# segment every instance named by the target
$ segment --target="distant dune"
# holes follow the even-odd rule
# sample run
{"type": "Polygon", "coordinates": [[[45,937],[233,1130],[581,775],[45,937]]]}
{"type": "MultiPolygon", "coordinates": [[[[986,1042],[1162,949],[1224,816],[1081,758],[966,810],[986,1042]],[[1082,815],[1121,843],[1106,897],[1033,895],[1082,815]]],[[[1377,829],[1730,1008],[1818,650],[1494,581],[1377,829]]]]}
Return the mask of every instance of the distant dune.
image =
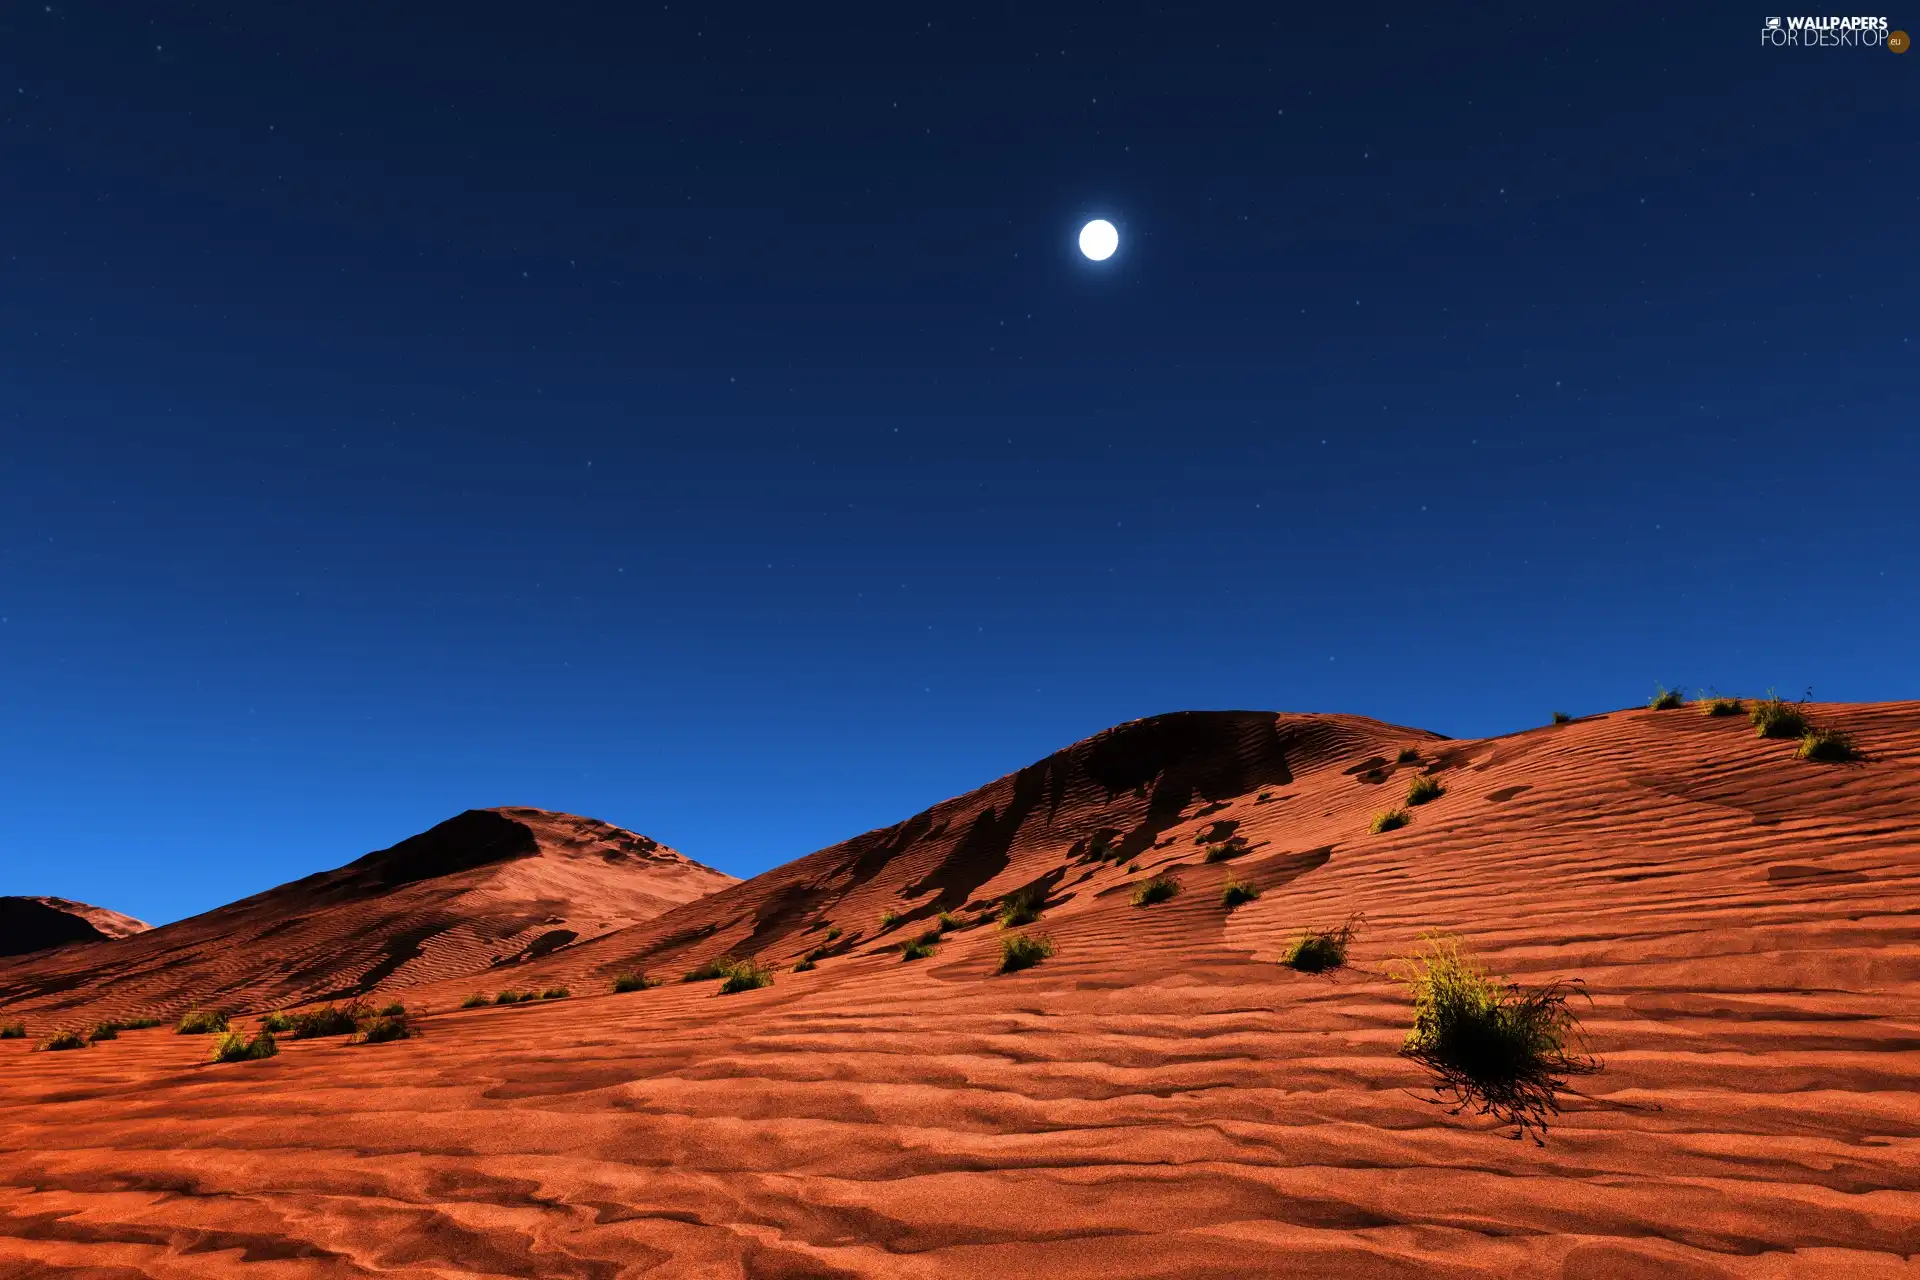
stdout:
{"type": "Polygon", "coordinates": [[[389,990],[510,965],[643,920],[736,881],[646,837],[591,819],[527,808],[471,810],[390,848],[183,921],[108,943],[71,946],[0,966],[0,1008],[72,1021],[146,1014],[171,1018],[193,1006],[241,1013],[389,990]]]}
{"type": "Polygon", "coordinates": [[[146,923],[114,911],[58,897],[0,896],[0,955],[18,955],[47,948],[126,937],[150,929],[146,923]]]}
{"type": "Polygon", "coordinates": [[[0,988],[19,993],[26,970],[50,985],[0,1011],[28,1022],[29,1039],[0,1042],[0,1275],[225,1276],[263,1264],[276,1276],[859,1277],[1455,1277],[1587,1280],[1914,1276],[1920,1237],[1920,703],[1806,707],[1816,723],[1851,733],[1864,759],[1816,763],[1736,718],[1642,708],[1468,742],[1352,717],[1190,712],[1122,725],[919,815],[677,905],[511,967],[456,970],[449,954],[524,954],[542,927],[492,901],[505,866],[537,863],[518,834],[586,820],[463,815],[463,838],[363,862],[228,909],[248,922],[217,934],[250,957],[249,1001],[321,988],[397,991],[426,1014],[423,1038],[379,1045],[288,1040],[270,1061],[208,1065],[205,1039],[144,1030],[74,1053],[34,1053],[36,1038],[130,997],[149,969],[111,967],[168,930],[95,947],[95,970],[31,958],[0,965],[0,988]],[[1442,1105],[1426,1068],[1401,1054],[1412,1005],[1390,970],[1432,930],[1454,935],[1503,978],[1584,982],[1576,1007],[1602,1070],[1575,1081],[1541,1147],[1488,1117],[1442,1105]],[[418,910],[439,923],[416,957],[380,973],[389,951],[326,923],[445,881],[418,910]],[[1054,954],[1023,972],[999,973],[1001,899],[1026,891],[1054,954]],[[1300,930],[1361,917],[1347,968],[1313,976],[1275,963],[1300,930]],[[766,963],[772,985],[733,994],[681,975],[722,955],[766,963]],[[462,997],[506,988],[568,987],[569,998],[461,1011],[462,997]],[[1371,817],[1403,803],[1416,778],[1439,787],[1400,829],[1371,834],[1371,817]],[[355,953],[332,977],[292,980],[329,948],[355,953]],[[1138,887],[1161,874],[1181,885],[1170,900],[1136,907],[1138,887]],[[498,946],[453,918],[520,921],[498,946]],[[664,985],[613,995],[613,976],[639,969],[664,985]],[[1229,876],[1260,891],[1238,906],[1222,900],[1229,876]]]}

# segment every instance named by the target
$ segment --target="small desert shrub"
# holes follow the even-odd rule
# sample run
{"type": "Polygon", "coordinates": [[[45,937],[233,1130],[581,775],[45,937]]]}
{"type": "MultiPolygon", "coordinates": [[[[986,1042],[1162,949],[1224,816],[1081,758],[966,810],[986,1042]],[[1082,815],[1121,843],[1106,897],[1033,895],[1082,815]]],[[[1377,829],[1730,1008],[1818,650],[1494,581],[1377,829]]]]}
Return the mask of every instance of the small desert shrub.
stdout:
{"type": "Polygon", "coordinates": [[[773,981],[771,969],[751,959],[735,961],[727,972],[725,980],[720,988],[719,994],[724,995],[771,986],[773,981]]]}
{"type": "Polygon", "coordinates": [[[695,982],[727,977],[735,962],[732,957],[721,956],[702,963],[686,973],[683,977],[682,982],[695,982]]]}
{"type": "Polygon", "coordinates": [[[1647,704],[1650,709],[1659,710],[1677,709],[1685,703],[1681,690],[1669,690],[1662,686],[1656,685],[1656,691],[1647,704]]]}
{"type": "Polygon", "coordinates": [[[228,1018],[225,1013],[212,1011],[190,1011],[181,1018],[176,1027],[177,1034],[210,1034],[228,1031],[228,1018]]]}
{"type": "Polygon", "coordinates": [[[89,1041],[94,1043],[117,1039],[119,1028],[115,1022],[107,1021],[95,1025],[88,1034],[89,1041]]]}
{"type": "Polygon", "coordinates": [[[555,986],[543,990],[540,994],[540,1000],[551,1000],[564,999],[570,997],[571,993],[569,988],[562,986],[555,986]]]}
{"type": "MultiPolygon", "coordinates": [[[[476,992],[469,995],[462,1001],[459,1007],[463,1009],[470,1009],[488,1006],[491,1002],[485,994],[476,992]]],[[[620,989],[616,984],[616,990],[620,989]]]]}
{"type": "Polygon", "coordinates": [[[1231,910],[1247,902],[1257,899],[1260,895],[1260,891],[1255,885],[1229,877],[1223,887],[1222,904],[1225,909],[1231,910]]]}
{"type": "Polygon", "coordinates": [[[1551,713],[1552,724],[1561,724],[1570,723],[1573,718],[1570,714],[1563,711],[1556,710],[1551,713]]]}
{"type": "Polygon", "coordinates": [[[0,1022],[0,1039],[26,1039],[26,1027],[23,1021],[0,1022]]]}
{"type": "Polygon", "coordinates": [[[1378,834],[1389,832],[1408,825],[1412,817],[1405,808],[1396,808],[1374,815],[1371,821],[1369,829],[1371,833],[1378,834]]]}
{"type": "Polygon", "coordinates": [[[1141,865],[1136,861],[1127,863],[1126,872],[1129,874],[1137,874],[1141,869],[1141,865]]]}
{"type": "Polygon", "coordinates": [[[1359,924],[1359,916],[1352,916],[1338,928],[1325,930],[1307,929],[1280,955],[1279,963],[1301,972],[1320,973],[1344,967],[1351,942],[1359,924]]]}
{"type": "Polygon", "coordinates": [[[824,940],[830,943],[840,938],[843,931],[836,926],[828,929],[824,940]]]}
{"type": "Polygon", "coordinates": [[[903,962],[919,960],[933,956],[939,935],[932,932],[910,941],[901,948],[901,958],[903,962]]]}
{"type": "Polygon", "coordinates": [[[613,992],[618,993],[626,993],[643,990],[660,985],[659,981],[639,972],[629,972],[617,975],[613,981],[613,992]]]}
{"type": "Polygon", "coordinates": [[[399,1017],[406,1016],[407,1010],[403,1002],[396,1000],[388,1003],[375,1011],[375,1016],[384,1017],[399,1017]]]}
{"type": "Polygon", "coordinates": [[[1455,1113],[1470,1107],[1516,1129],[1515,1137],[1530,1133],[1538,1144],[1558,1106],[1557,1096],[1572,1076],[1596,1072],[1601,1064],[1582,1049],[1577,1020],[1568,1003],[1582,993],[1578,983],[1556,980],[1535,989],[1495,981],[1451,939],[1429,938],[1425,950],[1404,962],[1396,976],[1410,988],[1416,1018],[1401,1051],[1438,1075],[1437,1090],[1455,1101],[1455,1113]]]}
{"type": "Polygon", "coordinates": [[[1181,883],[1172,876],[1160,874],[1137,885],[1130,899],[1133,906],[1144,907],[1166,901],[1176,896],[1181,890],[1181,883]]]}
{"type": "Polygon", "coordinates": [[[156,1028],[164,1025],[163,1019],[157,1017],[144,1015],[134,1018],[119,1020],[118,1024],[122,1030],[139,1030],[156,1028]]]}
{"type": "Polygon", "coordinates": [[[900,914],[892,910],[887,910],[882,912],[879,918],[879,925],[882,932],[891,929],[900,919],[900,914]]]}
{"type": "Polygon", "coordinates": [[[1236,835],[1222,842],[1207,846],[1203,860],[1208,863],[1214,863],[1238,857],[1249,851],[1250,847],[1245,838],[1236,835]]]}
{"type": "Polygon", "coordinates": [[[293,1031],[296,1025],[294,1017],[280,1012],[270,1012],[263,1017],[261,1024],[263,1030],[277,1035],[293,1031]]]}
{"type": "Polygon", "coordinates": [[[817,967],[817,963],[812,953],[809,952],[798,959],[793,966],[793,973],[812,971],[817,967]]]}
{"type": "Polygon", "coordinates": [[[1745,709],[1742,700],[1736,697],[1707,696],[1698,700],[1697,704],[1702,714],[1711,717],[1723,717],[1739,715],[1745,709]]]}
{"type": "Polygon", "coordinates": [[[1825,762],[1844,762],[1859,758],[1859,751],[1848,734],[1836,729],[1811,729],[1803,736],[1795,753],[1798,759],[1825,762]]]}
{"type": "Polygon", "coordinates": [[[998,972],[1009,973],[1033,967],[1054,954],[1054,943],[1047,936],[1018,933],[1001,936],[1001,960],[998,972]]]}
{"type": "Polygon", "coordinates": [[[1396,764],[1408,764],[1417,763],[1420,759],[1420,754],[1417,748],[1408,747],[1400,750],[1396,757],[1396,764]]]}
{"type": "Polygon", "coordinates": [[[264,1059],[276,1055],[278,1051],[274,1035],[264,1030],[252,1038],[230,1031],[223,1034],[215,1044],[210,1060],[219,1063],[264,1059]]]}
{"type": "Polygon", "coordinates": [[[936,933],[941,933],[962,928],[964,923],[960,918],[947,911],[942,911],[935,917],[935,927],[936,933]]]}
{"type": "Polygon", "coordinates": [[[358,1024],[360,1009],[351,1005],[344,1007],[329,1004],[317,1009],[291,1015],[291,1035],[295,1040],[353,1034],[358,1024]]]}
{"type": "Polygon", "coordinates": [[[1016,928],[1038,921],[1042,912],[1042,896],[1034,890],[1030,888],[1018,891],[1003,898],[997,916],[999,924],[1004,928],[1016,928]]]}
{"type": "Polygon", "coordinates": [[[71,1030],[62,1030],[51,1037],[41,1046],[44,1051],[61,1051],[90,1048],[90,1041],[78,1032],[71,1030]]]}
{"type": "Polygon", "coordinates": [[[420,1034],[404,1011],[396,1015],[380,1014],[362,1021],[351,1042],[358,1044],[375,1044],[407,1039],[420,1034]]]}
{"type": "Polygon", "coordinates": [[[1415,779],[1409,787],[1405,801],[1406,805],[1413,806],[1424,804],[1443,795],[1445,790],[1443,786],[1436,778],[1429,776],[1422,776],[1415,779]]]}
{"type": "Polygon", "coordinates": [[[494,1005],[513,1005],[533,1000],[535,996],[532,991],[503,990],[496,994],[493,1001],[494,1005]]]}
{"type": "Polygon", "coordinates": [[[1749,713],[1749,721],[1756,729],[1756,736],[1771,739],[1803,738],[1812,728],[1800,707],[1784,701],[1770,692],[1768,698],[1756,702],[1749,713]]]}

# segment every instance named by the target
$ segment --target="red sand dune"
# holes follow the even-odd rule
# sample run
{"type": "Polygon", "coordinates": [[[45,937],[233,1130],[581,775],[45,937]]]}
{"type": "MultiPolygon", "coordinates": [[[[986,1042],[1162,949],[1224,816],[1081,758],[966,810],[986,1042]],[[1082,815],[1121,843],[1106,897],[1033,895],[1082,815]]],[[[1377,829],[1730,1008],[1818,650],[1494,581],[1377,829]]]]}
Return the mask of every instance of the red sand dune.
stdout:
{"type": "Polygon", "coordinates": [[[64,898],[43,896],[0,896],[0,955],[18,955],[48,948],[124,937],[150,929],[147,923],[121,913],[64,898]]]}
{"type": "Polygon", "coordinates": [[[1915,1275],[1920,1242],[1920,704],[1810,707],[1866,748],[1864,763],[1815,764],[1731,719],[1641,709],[1469,743],[1345,717],[1196,713],[1123,725],[962,798],[514,971],[514,985],[570,984],[569,1000],[457,1012],[468,977],[417,987],[425,1038],[376,1046],[302,1040],[268,1061],[206,1066],[206,1041],[152,1030],[70,1054],[0,1041],[0,1276],[268,1276],[929,1277],[1557,1276],[1571,1279],[1915,1275]],[[1431,929],[1456,932],[1500,974],[1585,979],[1584,1026],[1605,1070],[1582,1080],[1541,1148],[1434,1103],[1423,1068],[1399,1055],[1410,1004],[1384,968],[1431,929]],[[1025,885],[1042,889],[1056,956],[1021,974],[995,975],[997,927],[975,911],[1025,885]],[[830,922],[846,949],[765,989],[723,996],[676,973],[726,950],[787,964],[830,922]],[[1313,978],[1273,963],[1298,928],[1366,915],[1349,970],[1313,978]],[[1417,773],[1446,786],[1402,831],[1368,835],[1368,815],[1396,803],[1417,773]],[[926,960],[904,963],[896,947],[942,908],[969,918],[926,960]],[[1226,821],[1253,847],[1231,863],[1204,864],[1195,837],[1226,821]],[[1171,868],[1185,892],[1151,908],[1128,905],[1129,885],[1171,868]],[[609,995],[606,979],[632,965],[670,979],[655,990],[609,995]],[[1228,872],[1259,884],[1261,898],[1228,913],[1218,895],[1228,872]]]}
{"type": "Polygon", "coordinates": [[[40,1025],[81,1027],[102,1019],[146,1015],[173,1018],[190,1007],[246,1012],[406,988],[445,976],[469,974],[622,928],[734,882],[655,841],[600,821],[527,808],[470,810],[388,849],[177,923],[118,940],[60,949],[0,966],[0,1008],[40,1025]]]}

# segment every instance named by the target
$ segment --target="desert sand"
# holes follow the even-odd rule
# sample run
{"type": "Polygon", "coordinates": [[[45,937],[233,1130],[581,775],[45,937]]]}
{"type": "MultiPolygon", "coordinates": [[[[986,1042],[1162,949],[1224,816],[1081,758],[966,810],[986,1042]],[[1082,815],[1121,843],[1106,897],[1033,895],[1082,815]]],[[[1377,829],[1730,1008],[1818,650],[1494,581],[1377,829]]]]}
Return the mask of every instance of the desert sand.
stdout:
{"type": "MultiPolygon", "coordinates": [[[[1851,731],[1868,758],[1827,765],[1693,709],[1624,711],[1482,741],[1454,741],[1354,717],[1192,712],[1124,725],[920,815],[538,958],[494,967],[403,966],[365,987],[428,1009],[422,1038],[386,1044],[290,1040],[268,1061],[209,1065],[206,1040],[156,1028],[66,1054],[0,1041],[0,1276],[1100,1277],[1880,1277],[1920,1272],[1920,704],[1812,706],[1815,721],[1851,731]],[[1603,1071],[1578,1080],[1541,1146],[1436,1102],[1425,1069],[1399,1054],[1411,1007],[1388,967],[1435,929],[1458,935],[1496,972],[1524,982],[1579,978],[1592,999],[1577,1006],[1603,1071]],[[994,902],[1025,886],[1040,891],[1054,956],[1024,973],[998,974],[994,902]],[[1274,963],[1299,929],[1364,915],[1349,968],[1314,977],[1274,963]],[[730,995],[679,974],[724,952],[774,963],[774,985],[730,995]],[[1397,804],[1416,775],[1446,788],[1401,830],[1369,835],[1369,816],[1397,804]],[[569,999],[460,1011],[467,993],[558,984],[569,999]],[[898,950],[944,909],[965,921],[918,962],[898,950]],[[1184,891],[1152,907],[1129,904],[1133,884],[1171,869],[1184,891]],[[1232,861],[1205,863],[1201,843],[1228,824],[1251,847],[1232,861]],[[1219,896],[1229,873],[1259,885],[1261,897],[1229,912],[1219,896]],[[640,968],[665,984],[612,995],[612,975],[640,968]],[[815,970],[791,972],[796,956],[824,945],[815,970]]],[[[113,962],[147,935],[0,965],[1,1015],[40,1025],[190,992],[263,1008],[292,988],[205,977],[233,959],[174,951],[113,962]]],[[[312,922],[274,932],[264,915],[232,944],[299,966],[321,939],[312,922]]]]}
{"type": "Polygon", "coordinates": [[[60,897],[42,896],[0,896],[0,955],[17,955],[54,947],[126,937],[150,928],[144,921],[111,910],[60,897]]]}

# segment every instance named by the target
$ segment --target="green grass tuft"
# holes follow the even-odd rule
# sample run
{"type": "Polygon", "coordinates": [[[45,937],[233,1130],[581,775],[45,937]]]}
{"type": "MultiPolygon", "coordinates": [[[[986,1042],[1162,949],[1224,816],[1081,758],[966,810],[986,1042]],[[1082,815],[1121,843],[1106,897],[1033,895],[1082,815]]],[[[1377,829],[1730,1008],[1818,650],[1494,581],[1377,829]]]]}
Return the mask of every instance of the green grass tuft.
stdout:
{"type": "Polygon", "coordinates": [[[1415,806],[1427,803],[1445,794],[1445,788],[1436,777],[1429,776],[1420,776],[1415,779],[1409,787],[1405,800],[1406,805],[1415,806]]]}
{"type": "Polygon", "coordinates": [[[684,975],[682,981],[688,983],[723,978],[728,975],[735,960],[729,956],[721,956],[702,963],[684,975]]]}
{"type": "Polygon", "coordinates": [[[793,966],[793,973],[813,971],[818,966],[813,954],[809,952],[798,959],[793,966]]]}
{"type": "Polygon", "coordinates": [[[111,1021],[97,1023],[88,1033],[89,1042],[95,1043],[117,1039],[119,1028],[117,1024],[111,1021]]]}
{"type": "Polygon", "coordinates": [[[1301,972],[1320,973],[1344,967],[1352,940],[1361,919],[1355,914],[1337,928],[1325,930],[1307,929],[1280,956],[1279,963],[1301,972]]]}
{"type": "Polygon", "coordinates": [[[948,911],[942,911],[935,917],[935,930],[940,933],[961,929],[965,922],[948,911]]]}
{"type": "Polygon", "coordinates": [[[468,995],[460,1004],[460,1009],[470,1009],[488,1006],[491,1002],[485,994],[476,992],[468,995]]]}
{"type": "Polygon", "coordinates": [[[228,1017],[224,1012],[208,1011],[191,1011],[181,1017],[176,1027],[177,1034],[210,1034],[228,1031],[228,1017]]]}
{"type": "Polygon", "coordinates": [[[1766,699],[1755,702],[1749,714],[1749,720],[1756,730],[1756,736],[1767,739],[1785,739],[1802,738],[1813,729],[1800,706],[1784,701],[1770,691],[1766,699]]]}
{"type": "Polygon", "coordinates": [[[1420,751],[1416,748],[1408,747],[1400,750],[1396,757],[1396,764],[1410,764],[1420,762],[1420,751]]]}
{"type": "Polygon", "coordinates": [[[534,992],[508,989],[498,992],[495,996],[493,1001],[494,1005],[508,1006],[531,1001],[536,998],[534,992]]]}
{"type": "Polygon", "coordinates": [[[1392,831],[1408,825],[1411,821],[1411,814],[1404,808],[1396,808],[1373,815],[1369,829],[1372,834],[1379,834],[1392,831]]]}
{"type": "Polygon", "coordinates": [[[733,962],[720,989],[719,994],[726,995],[771,986],[773,982],[771,969],[750,959],[733,962]]]}
{"type": "Polygon", "coordinates": [[[644,990],[661,985],[659,981],[641,972],[625,972],[614,977],[612,989],[616,993],[627,993],[644,990]]]}
{"type": "Polygon", "coordinates": [[[997,914],[998,923],[1004,928],[1017,928],[1037,921],[1041,916],[1044,903],[1042,894],[1030,887],[1018,891],[1003,898],[997,914]]]}
{"type": "Polygon", "coordinates": [[[1169,875],[1160,874],[1138,884],[1132,893],[1130,901],[1134,907],[1145,907],[1169,900],[1178,895],[1182,887],[1179,880],[1169,875]]]}
{"type": "Polygon", "coordinates": [[[375,1016],[384,1017],[401,1017],[406,1016],[408,1011],[405,1005],[401,1001],[393,1000],[375,1011],[375,1016]]]}
{"type": "Polygon", "coordinates": [[[77,1031],[64,1030],[56,1033],[41,1045],[42,1051],[64,1051],[88,1048],[91,1042],[77,1031]]]}
{"type": "Polygon", "coordinates": [[[1001,960],[997,972],[1005,974],[1030,968],[1053,956],[1055,949],[1051,938],[1041,935],[1015,933],[1001,936],[1001,960]]]}
{"type": "Polygon", "coordinates": [[[232,1031],[225,1032],[215,1044],[210,1060],[217,1063],[265,1059],[277,1055],[278,1049],[274,1034],[264,1030],[252,1038],[232,1031]]]}
{"type": "Polygon", "coordinates": [[[933,955],[939,935],[935,933],[930,933],[911,940],[901,948],[901,960],[907,962],[927,958],[933,955]]]}
{"type": "Polygon", "coordinates": [[[317,1009],[296,1013],[290,1016],[292,1038],[296,1040],[350,1035],[356,1031],[362,1012],[360,1005],[338,1006],[330,1003],[317,1009]]]}
{"type": "Polygon", "coordinates": [[[564,986],[555,986],[543,990],[538,997],[542,1000],[553,1000],[569,998],[571,994],[570,989],[564,986]]]}
{"type": "Polygon", "coordinates": [[[830,943],[840,938],[843,930],[836,926],[828,929],[825,935],[825,941],[830,943]]]}
{"type": "Polygon", "coordinates": [[[1682,691],[1678,689],[1668,690],[1664,686],[1656,685],[1656,691],[1647,704],[1650,709],[1659,710],[1677,709],[1683,705],[1685,700],[1682,691]]]}
{"type": "Polygon", "coordinates": [[[1495,981],[1451,939],[1429,937],[1424,950],[1403,962],[1395,976],[1409,987],[1416,1017],[1401,1052],[1428,1067],[1439,1078],[1435,1089],[1455,1102],[1454,1114],[1469,1108],[1516,1128],[1515,1137],[1530,1135],[1540,1144],[1550,1117],[1559,1113],[1558,1096],[1572,1076],[1598,1072],[1601,1064],[1582,1049],[1577,1019],[1569,1006],[1572,997],[1583,994],[1579,983],[1556,980],[1534,989],[1495,981]]]}
{"type": "Polygon", "coordinates": [[[383,1013],[361,1021],[351,1042],[357,1044],[377,1044],[413,1038],[421,1033],[404,1011],[399,1014],[393,1015],[383,1013]]]}
{"type": "Polygon", "coordinates": [[[879,918],[879,925],[882,932],[892,928],[901,918],[899,913],[890,909],[882,912],[879,918]]]}
{"type": "Polygon", "coordinates": [[[1740,698],[1734,697],[1706,696],[1697,700],[1695,704],[1704,715],[1711,717],[1724,717],[1740,715],[1745,709],[1744,704],[1740,698]]]}
{"type": "Polygon", "coordinates": [[[296,1023],[294,1017],[278,1011],[268,1013],[262,1018],[261,1025],[263,1030],[277,1035],[291,1032],[295,1027],[296,1023]]]}
{"type": "Polygon", "coordinates": [[[27,1035],[26,1026],[23,1021],[10,1021],[8,1022],[0,1022],[0,1039],[25,1039],[27,1035]]]}
{"type": "Polygon", "coordinates": [[[1846,762],[1860,759],[1860,753],[1850,736],[1838,729],[1810,729],[1802,737],[1795,754],[1797,759],[1825,762],[1846,762]]]}
{"type": "Polygon", "coordinates": [[[1248,852],[1251,847],[1245,838],[1235,835],[1222,842],[1207,846],[1203,860],[1208,863],[1214,863],[1238,857],[1248,852]]]}
{"type": "Polygon", "coordinates": [[[1556,725],[1570,723],[1573,719],[1572,715],[1563,711],[1556,710],[1551,713],[1552,723],[1556,725]]]}
{"type": "Polygon", "coordinates": [[[1228,910],[1232,910],[1245,903],[1259,898],[1260,890],[1253,884],[1230,877],[1224,883],[1222,895],[1222,906],[1228,910]]]}

